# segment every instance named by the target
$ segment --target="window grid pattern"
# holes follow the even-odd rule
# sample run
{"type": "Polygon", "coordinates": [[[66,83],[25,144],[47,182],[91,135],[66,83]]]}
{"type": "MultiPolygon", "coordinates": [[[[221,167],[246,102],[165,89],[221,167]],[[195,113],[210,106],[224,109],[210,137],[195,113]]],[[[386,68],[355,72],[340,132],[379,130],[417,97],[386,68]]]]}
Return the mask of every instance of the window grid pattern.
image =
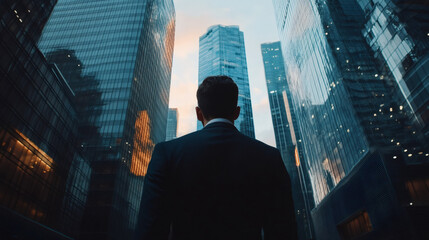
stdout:
{"type": "Polygon", "coordinates": [[[85,239],[104,238],[132,238],[137,218],[143,186],[143,180],[154,144],[165,140],[175,27],[175,12],[173,2],[169,0],[125,1],[84,1],[64,0],[57,4],[43,32],[39,45],[42,51],[65,72],[66,78],[72,87],[80,97],[79,115],[81,133],[80,146],[89,155],[92,162],[93,170],[81,237],[85,239]]]}
{"type": "MultiPolygon", "coordinates": [[[[0,25],[0,80],[0,193],[0,204],[5,207],[37,222],[74,238],[79,230],[87,195],[89,177],[91,169],[88,163],[81,154],[76,144],[77,136],[76,114],[73,104],[74,93],[60,75],[55,66],[48,63],[35,44],[48,17],[56,1],[2,1],[0,10],[1,14],[0,25]]],[[[16,236],[29,234],[28,229],[22,228],[16,236]]]]}

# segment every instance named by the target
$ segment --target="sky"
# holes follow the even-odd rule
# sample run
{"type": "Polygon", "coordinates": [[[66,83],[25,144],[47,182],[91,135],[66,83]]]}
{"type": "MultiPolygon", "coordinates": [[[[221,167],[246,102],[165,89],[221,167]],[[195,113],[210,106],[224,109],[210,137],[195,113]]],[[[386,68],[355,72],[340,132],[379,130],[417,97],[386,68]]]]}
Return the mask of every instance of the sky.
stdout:
{"type": "Polygon", "coordinates": [[[176,12],[176,28],[170,96],[170,108],[178,108],[179,115],[178,126],[178,137],[185,135],[196,130],[197,119],[195,114],[196,98],[196,92],[198,85],[198,63],[199,37],[205,33],[210,26],[219,24],[226,25],[237,25],[244,34],[247,61],[256,139],[275,147],[275,141],[266,85],[260,45],[264,43],[278,41],[274,12],[271,0],[174,0],[176,12]]]}

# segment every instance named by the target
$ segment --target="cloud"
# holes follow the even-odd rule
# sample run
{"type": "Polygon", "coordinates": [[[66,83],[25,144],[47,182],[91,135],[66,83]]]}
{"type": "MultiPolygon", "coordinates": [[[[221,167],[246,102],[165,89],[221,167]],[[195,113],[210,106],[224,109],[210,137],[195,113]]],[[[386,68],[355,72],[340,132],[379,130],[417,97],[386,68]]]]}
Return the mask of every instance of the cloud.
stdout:
{"type": "Polygon", "coordinates": [[[255,113],[268,110],[269,112],[270,108],[269,106],[269,102],[268,98],[263,98],[258,101],[260,102],[258,102],[252,106],[255,113]]]}

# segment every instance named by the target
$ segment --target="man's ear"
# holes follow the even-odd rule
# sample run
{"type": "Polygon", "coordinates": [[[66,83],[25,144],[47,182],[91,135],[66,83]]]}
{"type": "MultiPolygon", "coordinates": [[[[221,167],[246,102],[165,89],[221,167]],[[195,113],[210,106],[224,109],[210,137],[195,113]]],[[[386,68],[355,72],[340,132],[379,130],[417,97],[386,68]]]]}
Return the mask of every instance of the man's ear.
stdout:
{"type": "Polygon", "coordinates": [[[239,107],[241,106],[237,106],[235,110],[234,109],[233,120],[235,120],[239,117],[241,108],[239,107]]]}
{"type": "Polygon", "coordinates": [[[195,109],[196,111],[197,119],[202,122],[203,126],[204,124],[204,118],[201,108],[198,107],[198,105],[195,109]]]}

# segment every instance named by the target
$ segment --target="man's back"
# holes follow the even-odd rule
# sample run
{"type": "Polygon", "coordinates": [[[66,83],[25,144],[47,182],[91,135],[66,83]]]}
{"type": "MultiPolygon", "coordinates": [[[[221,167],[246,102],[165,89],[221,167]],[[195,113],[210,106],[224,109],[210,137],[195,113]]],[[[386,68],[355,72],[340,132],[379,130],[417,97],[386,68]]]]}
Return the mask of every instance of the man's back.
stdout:
{"type": "Polygon", "coordinates": [[[158,144],[155,149],[146,177],[140,213],[140,221],[137,230],[139,236],[146,240],[157,239],[167,239],[170,231],[170,237],[175,240],[182,239],[261,239],[261,228],[265,233],[265,239],[296,239],[296,226],[290,187],[289,177],[284,166],[279,153],[276,149],[243,135],[231,124],[221,122],[209,124],[202,130],[172,141],[158,144]]]}

